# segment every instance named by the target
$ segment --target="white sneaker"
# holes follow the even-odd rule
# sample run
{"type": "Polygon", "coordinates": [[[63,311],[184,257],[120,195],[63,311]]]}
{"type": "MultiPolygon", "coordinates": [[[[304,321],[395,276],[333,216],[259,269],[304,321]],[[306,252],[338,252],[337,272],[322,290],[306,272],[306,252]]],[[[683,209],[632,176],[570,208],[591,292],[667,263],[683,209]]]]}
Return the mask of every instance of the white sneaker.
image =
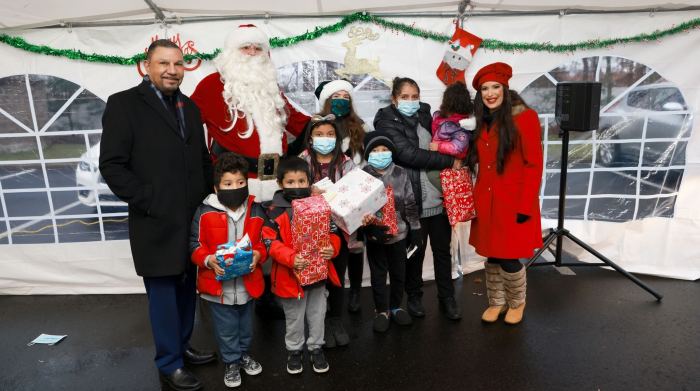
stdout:
{"type": "Polygon", "coordinates": [[[242,381],[241,382],[240,368],[237,363],[225,364],[225,370],[224,383],[226,387],[232,388],[240,386],[242,381]]]}
{"type": "Polygon", "coordinates": [[[262,372],[262,368],[261,364],[256,361],[246,354],[241,357],[240,365],[243,369],[247,375],[251,375],[251,376],[260,374],[262,372]]]}

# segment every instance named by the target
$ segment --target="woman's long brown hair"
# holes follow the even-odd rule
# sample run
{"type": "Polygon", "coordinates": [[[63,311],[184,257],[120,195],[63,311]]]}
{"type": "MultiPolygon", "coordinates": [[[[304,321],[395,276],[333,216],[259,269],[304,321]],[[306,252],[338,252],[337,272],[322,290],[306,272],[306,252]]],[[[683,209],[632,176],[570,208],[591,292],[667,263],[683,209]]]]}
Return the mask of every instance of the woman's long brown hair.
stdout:
{"type": "MultiPolygon", "coordinates": [[[[522,98],[517,93],[504,85],[503,92],[504,97],[502,105],[496,111],[491,113],[492,117],[491,125],[495,124],[499,142],[497,154],[497,172],[502,175],[505,163],[508,156],[515,148],[518,142],[518,132],[513,120],[512,110],[513,106],[522,105],[529,108],[522,98]]],[[[484,105],[480,90],[477,90],[474,101],[474,112],[477,123],[472,142],[467,158],[468,165],[473,171],[478,161],[478,157],[475,146],[476,142],[484,129],[484,114],[488,113],[488,109],[484,105]]]]}
{"type": "MultiPolygon", "coordinates": [[[[350,111],[346,116],[337,118],[335,122],[340,131],[343,132],[341,139],[345,136],[349,136],[350,140],[349,148],[350,152],[350,157],[353,158],[357,152],[362,156],[364,155],[364,149],[363,142],[365,134],[363,126],[363,122],[355,112],[354,110],[352,98],[350,98],[350,111]]],[[[331,98],[329,97],[325,102],[320,113],[319,114],[324,116],[331,113],[331,98]]]]}

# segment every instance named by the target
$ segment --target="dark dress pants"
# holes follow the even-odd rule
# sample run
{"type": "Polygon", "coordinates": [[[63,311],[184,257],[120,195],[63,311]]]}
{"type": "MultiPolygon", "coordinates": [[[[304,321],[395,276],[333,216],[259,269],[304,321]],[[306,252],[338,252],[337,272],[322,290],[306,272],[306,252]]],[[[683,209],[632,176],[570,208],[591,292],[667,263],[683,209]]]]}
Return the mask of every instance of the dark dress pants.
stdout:
{"type": "Polygon", "coordinates": [[[452,261],[450,253],[451,235],[451,227],[447,215],[443,213],[438,215],[420,219],[421,226],[422,242],[422,246],[408,259],[406,267],[406,292],[409,298],[420,298],[423,294],[422,290],[423,282],[422,274],[423,270],[423,262],[427,245],[428,238],[430,239],[430,243],[433,255],[433,262],[436,282],[438,289],[438,298],[443,299],[454,296],[454,288],[451,275],[452,271],[452,261]]]}
{"type": "Polygon", "coordinates": [[[156,352],[155,359],[156,366],[162,374],[167,375],[184,366],[183,357],[184,352],[189,348],[189,340],[192,334],[194,323],[196,300],[196,268],[193,264],[184,274],[174,276],[158,277],[143,277],[149,304],[149,315],[156,352]]]}

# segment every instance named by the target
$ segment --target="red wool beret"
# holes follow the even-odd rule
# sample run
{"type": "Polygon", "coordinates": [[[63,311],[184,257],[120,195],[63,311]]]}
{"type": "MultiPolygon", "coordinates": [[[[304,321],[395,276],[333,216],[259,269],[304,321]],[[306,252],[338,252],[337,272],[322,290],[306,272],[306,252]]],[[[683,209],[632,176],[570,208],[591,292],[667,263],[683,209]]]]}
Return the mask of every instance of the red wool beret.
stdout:
{"type": "Polygon", "coordinates": [[[483,83],[491,81],[497,82],[505,86],[508,86],[508,82],[512,75],[512,69],[510,65],[500,62],[496,62],[482,67],[476,74],[473,79],[472,85],[476,91],[479,89],[483,83]]]}

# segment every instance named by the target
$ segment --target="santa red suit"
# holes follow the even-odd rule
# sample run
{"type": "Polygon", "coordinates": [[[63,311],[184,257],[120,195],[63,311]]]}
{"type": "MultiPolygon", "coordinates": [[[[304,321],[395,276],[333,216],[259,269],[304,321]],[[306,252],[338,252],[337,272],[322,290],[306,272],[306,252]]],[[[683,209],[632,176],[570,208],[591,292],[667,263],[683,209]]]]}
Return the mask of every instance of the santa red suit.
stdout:
{"type": "Polygon", "coordinates": [[[200,109],[203,122],[207,127],[208,143],[213,159],[219,154],[230,151],[245,157],[249,164],[248,185],[250,193],[256,196],[257,201],[271,200],[274,193],[278,188],[276,181],[276,168],[279,158],[286,153],[287,141],[285,130],[297,137],[301,135],[310,118],[294,109],[280,91],[276,81],[276,72],[269,58],[269,46],[267,37],[254,25],[246,25],[234,30],[227,39],[222,52],[214,61],[219,72],[208,75],[199,83],[191,97],[200,109]],[[240,48],[255,45],[261,53],[253,57],[242,52],[240,48]]]}

